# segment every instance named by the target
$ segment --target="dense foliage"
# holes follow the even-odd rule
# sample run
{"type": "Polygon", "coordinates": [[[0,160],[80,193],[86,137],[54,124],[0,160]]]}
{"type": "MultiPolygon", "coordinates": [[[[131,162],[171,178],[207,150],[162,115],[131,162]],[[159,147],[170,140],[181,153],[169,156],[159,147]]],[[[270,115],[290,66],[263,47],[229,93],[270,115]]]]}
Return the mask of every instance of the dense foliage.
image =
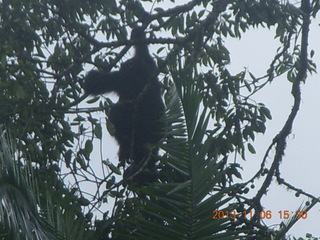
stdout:
{"type": "Polygon", "coordinates": [[[0,200],[1,239],[135,239],[282,239],[287,231],[298,220],[294,218],[271,229],[263,224],[263,219],[256,217],[263,208],[261,201],[273,180],[293,190],[310,197],[311,202],[302,209],[309,210],[318,200],[314,196],[296,188],[281,177],[279,169],[286,145],[286,138],[290,133],[301,102],[300,85],[315,68],[312,58],[314,52],[308,49],[309,25],[319,10],[319,1],[302,0],[299,4],[275,0],[191,0],[187,2],[156,0],[137,1],[133,0],[77,0],[3,0],[0,4],[0,84],[1,96],[0,121],[2,128],[10,137],[12,144],[2,140],[0,176],[0,200]],[[108,154],[111,144],[106,138],[108,134],[113,134],[113,128],[108,119],[109,108],[113,103],[112,99],[103,96],[92,98],[85,95],[82,88],[84,75],[92,68],[108,70],[118,69],[123,62],[130,57],[133,42],[129,40],[130,30],[138,25],[146,27],[147,41],[159,68],[159,78],[163,85],[163,93],[166,106],[166,136],[159,144],[161,177],[157,183],[141,187],[126,187],[121,180],[123,169],[117,166],[118,162],[108,154]],[[263,103],[256,103],[252,97],[266,85],[281,76],[291,82],[294,105],[283,128],[270,145],[256,175],[248,182],[241,182],[241,162],[235,160],[236,156],[245,159],[247,151],[254,153],[254,141],[257,134],[266,132],[266,120],[271,119],[271,113],[263,103]],[[240,38],[251,27],[267,28],[274,27],[277,31],[275,37],[281,45],[264,76],[258,76],[246,70],[232,75],[228,69],[230,54],[224,43],[227,38],[240,38]],[[263,179],[263,183],[253,198],[247,196],[250,187],[259,177],[263,179]],[[214,217],[213,210],[231,213],[226,217],[214,217]],[[273,157],[271,167],[265,167],[266,157],[273,157]],[[242,213],[252,211],[252,219],[242,213]]]}

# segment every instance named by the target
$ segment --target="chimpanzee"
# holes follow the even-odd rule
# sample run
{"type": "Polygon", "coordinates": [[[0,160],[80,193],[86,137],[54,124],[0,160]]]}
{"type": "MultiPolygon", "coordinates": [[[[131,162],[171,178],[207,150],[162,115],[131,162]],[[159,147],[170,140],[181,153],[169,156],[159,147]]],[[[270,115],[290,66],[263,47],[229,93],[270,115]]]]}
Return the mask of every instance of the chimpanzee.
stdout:
{"type": "Polygon", "coordinates": [[[114,126],[115,132],[115,137],[119,145],[119,159],[120,163],[124,168],[126,163],[130,165],[124,173],[124,177],[129,177],[139,170],[144,169],[153,171],[155,167],[155,161],[153,156],[158,153],[158,149],[151,148],[150,144],[156,144],[163,136],[163,132],[164,122],[162,118],[164,114],[165,108],[161,94],[161,85],[157,78],[158,72],[157,66],[149,53],[148,46],[145,42],[146,37],[143,27],[135,27],[131,34],[131,38],[134,42],[135,54],[133,57],[122,64],[119,71],[114,71],[110,72],[93,70],[88,73],[85,79],[84,88],[86,93],[96,95],[105,93],[114,92],[119,96],[119,101],[111,107],[109,117],[114,126]]]}

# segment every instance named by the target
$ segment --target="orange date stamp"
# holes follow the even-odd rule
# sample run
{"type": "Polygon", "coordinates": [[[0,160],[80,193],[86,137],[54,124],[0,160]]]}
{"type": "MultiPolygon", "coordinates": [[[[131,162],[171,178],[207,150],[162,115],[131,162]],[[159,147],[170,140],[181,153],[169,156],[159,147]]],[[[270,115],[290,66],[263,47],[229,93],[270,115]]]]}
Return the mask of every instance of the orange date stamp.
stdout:
{"type": "Polygon", "coordinates": [[[297,211],[281,210],[275,213],[270,210],[264,210],[255,215],[253,211],[245,211],[241,212],[233,211],[220,211],[216,210],[211,212],[213,213],[212,218],[213,219],[223,219],[228,218],[232,219],[243,218],[248,218],[250,219],[254,217],[262,219],[271,219],[276,216],[281,219],[287,219],[291,218],[302,219],[307,219],[308,215],[308,211],[297,211]]]}

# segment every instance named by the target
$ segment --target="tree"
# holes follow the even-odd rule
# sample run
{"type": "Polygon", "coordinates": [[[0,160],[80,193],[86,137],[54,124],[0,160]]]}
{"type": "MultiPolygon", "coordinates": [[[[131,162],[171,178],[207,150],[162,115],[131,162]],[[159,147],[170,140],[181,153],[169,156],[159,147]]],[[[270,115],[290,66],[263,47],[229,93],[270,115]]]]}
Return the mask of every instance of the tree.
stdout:
{"type": "MultiPolygon", "coordinates": [[[[40,183],[32,193],[34,198],[33,204],[41,208],[32,218],[40,218],[55,231],[48,231],[58,239],[86,238],[107,239],[283,239],[287,231],[298,219],[294,216],[274,230],[265,226],[260,213],[268,214],[260,203],[272,181],[309,197],[310,201],[300,211],[308,211],[319,201],[315,196],[292,185],[281,176],[279,168],[286,149],[286,140],[290,133],[301,103],[300,86],[315,69],[315,65],[312,61],[313,51],[308,49],[309,28],[312,18],[317,16],[319,9],[319,1],[302,0],[300,5],[287,1],[265,0],[244,0],[240,1],[220,0],[191,0],[180,5],[173,1],[132,0],[88,1],[66,1],[24,0],[20,1],[1,1],[0,6],[0,40],[0,78],[1,100],[0,119],[15,145],[17,168],[32,168],[32,173],[25,175],[40,183]],[[147,28],[148,41],[158,65],[166,106],[167,136],[158,144],[163,153],[159,155],[161,174],[158,182],[142,187],[126,187],[121,180],[122,169],[104,155],[109,150],[105,138],[108,132],[112,135],[113,129],[107,117],[112,100],[107,97],[87,98],[82,89],[83,79],[88,69],[94,68],[109,70],[117,69],[127,57],[133,42],[128,40],[130,31],[139,24],[147,28]],[[259,170],[249,182],[241,181],[241,163],[235,160],[235,156],[245,159],[247,152],[255,153],[253,140],[257,134],[265,132],[267,119],[271,119],[271,113],[265,105],[254,101],[254,95],[277,78],[284,78],[291,82],[294,105],[280,133],[275,137],[267,150],[259,170]],[[229,72],[230,54],[224,43],[226,38],[240,38],[251,27],[276,28],[276,38],[282,43],[264,76],[258,77],[247,69],[233,75],[229,72]],[[249,190],[258,177],[264,180],[261,188],[249,190]],[[109,205],[112,198],[115,203],[111,212],[102,209],[107,201],[109,205]],[[266,167],[266,159],[271,156],[271,149],[275,152],[270,167],[266,167]],[[255,190],[255,198],[246,194],[255,190]],[[92,218],[101,212],[103,217],[92,218]],[[99,142],[102,150],[98,158],[99,142]],[[71,224],[75,218],[78,224],[71,224]]],[[[8,219],[1,232],[2,239],[9,239],[11,232],[24,232],[20,223],[12,225],[2,204],[1,219],[8,219]]],[[[13,185],[17,191],[23,193],[23,186],[13,185]]],[[[2,181],[7,177],[6,171],[0,176],[2,181]]],[[[3,190],[1,198],[7,197],[8,192],[3,190]]],[[[25,235],[31,239],[35,236],[25,235]]]]}

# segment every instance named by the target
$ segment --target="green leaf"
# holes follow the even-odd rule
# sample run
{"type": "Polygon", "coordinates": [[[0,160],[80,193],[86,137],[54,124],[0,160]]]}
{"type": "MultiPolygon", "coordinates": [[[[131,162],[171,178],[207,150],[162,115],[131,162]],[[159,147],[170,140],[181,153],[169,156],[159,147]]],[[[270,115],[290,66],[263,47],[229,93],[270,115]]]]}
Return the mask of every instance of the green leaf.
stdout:
{"type": "Polygon", "coordinates": [[[80,154],[78,154],[78,156],[76,158],[76,162],[80,164],[81,168],[85,170],[86,168],[87,170],[87,166],[86,162],[80,154]]]}
{"type": "Polygon", "coordinates": [[[93,149],[93,145],[92,140],[87,140],[85,144],[85,147],[83,151],[83,154],[88,161],[90,157],[90,155],[93,149]]]}
{"type": "Polygon", "coordinates": [[[72,120],[75,122],[79,122],[87,120],[83,117],[79,115],[77,117],[72,120]]]}
{"type": "Polygon", "coordinates": [[[81,206],[89,206],[90,205],[90,201],[87,199],[82,197],[82,199],[81,197],[78,201],[81,206]]]}
{"type": "Polygon", "coordinates": [[[262,113],[270,120],[272,119],[272,117],[271,113],[269,109],[265,107],[262,107],[259,109],[261,112],[262,113]]]}
{"type": "Polygon", "coordinates": [[[96,124],[98,125],[95,125],[94,132],[95,136],[99,139],[102,139],[102,128],[100,124],[96,124]]]}
{"type": "Polygon", "coordinates": [[[101,98],[98,96],[95,97],[87,101],[88,104],[91,104],[96,102],[101,98]]]}
{"type": "Polygon", "coordinates": [[[314,49],[313,51],[312,49],[310,52],[310,58],[314,58],[313,57],[315,53],[314,49]]]}
{"type": "Polygon", "coordinates": [[[203,10],[199,11],[198,16],[199,19],[203,16],[206,11],[204,8],[203,10]]]}
{"type": "Polygon", "coordinates": [[[175,193],[189,186],[190,186],[191,182],[189,180],[185,182],[178,185],[173,189],[169,192],[168,191],[168,195],[175,193]]]}
{"type": "Polygon", "coordinates": [[[120,169],[115,166],[115,165],[110,162],[107,164],[111,171],[117,174],[117,175],[121,175],[121,173],[120,169]]]}
{"type": "Polygon", "coordinates": [[[107,120],[106,125],[107,129],[111,136],[114,136],[115,135],[115,131],[114,126],[110,121],[111,120],[107,120]]]}
{"type": "Polygon", "coordinates": [[[247,144],[249,152],[253,154],[257,153],[256,152],[255,149],[251,143],[248,143],[248,146],[247,144]]]}

